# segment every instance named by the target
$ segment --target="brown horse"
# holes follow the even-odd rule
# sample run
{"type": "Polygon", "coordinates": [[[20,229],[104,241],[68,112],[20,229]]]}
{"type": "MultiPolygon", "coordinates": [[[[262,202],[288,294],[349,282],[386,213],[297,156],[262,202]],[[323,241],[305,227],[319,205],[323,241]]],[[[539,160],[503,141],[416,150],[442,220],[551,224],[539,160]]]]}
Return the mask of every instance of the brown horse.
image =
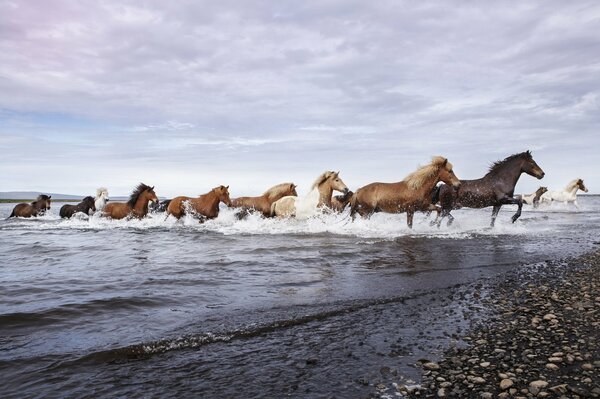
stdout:
{"type": "Polygon", "coordinates": [[[407,226],[412,229],[414,212],[419,211],[426,211],[437,210],[436,206],[431,203],[431,192],[438,182],[442,181],[455,187],[460,187],[460,182],[453,172],[452,165],[445,157],[435,156],[430,164],[420,168],[406,177],[403,181],[395,183],[372,183],[357,190],[351,200],[351,215],[354,219],[356,212],[363,216],[369,216],[375,212],[399,213],[407,212],[407,226]]]}
{"type": "Polygon", "coordinates": [[[154,191],[154,187],[151,187],[141,182],[134,190],[130,196],[129,200],[125,203],[121,202],[111,202],[106,205],[102,211],[103,214],[114,219],[122,219],[128,217],[142,218],[146,216],[148,212],[148,204],[150,201],[154,202],[158,202],[158,199],[154,191]]]}
{"type": "Polygon", "coordinates": [[[526,173],[539,179],[543,178],[545,174],[533,159],[530,150],[522,153],[515,154],[493,164],[485,176],[475,180],[461,180],[461,186],[458,192],[445,185],[441,185],[432,194],[432,203],[440,202],[442,209],[441,213],[432,224],[440,224],[444,216],[449,216],[448,225],[455,219],[450,215],[450,211],[461,207],[480,208],[493,206],[491,222],[492,228],[501,206],[507,204],[518,204],[518,210],[512,217],[513,224],[520,217],[523,203],[521,199],[513,197],[515,187],[522,173],[526,173]]]}
{"type": "Polygon", "coordinates": [[[95,212],[96,211],[95,202],[95,198],[91,196],[86,196],[79,204],[75,205],[69,205],[67,204],[62,206],[59,212],[60,218],[71,218],[75,213],[80,212],[85,213],[83,214],[89,215],[90,211],[95,212]]]}
{"type": "Polygon", "coordinates": [[[231,207],[231,201],[229,196],[228,187],[230,186],[222,186],[222,185],[212,189],[212,190],[208,193],[195,198],[184,196],[179,196],[172,199],[167,208],[167,215],[172,215],[179,219],[190,211],[207,219],[212,219],[218,217],[219,213],[219,203],[222,202],[231,207]]]}
{"type": "Polygon", "coordinates": [[[540,186],[534,193],[533,193],[529,195],[525,195],[515,196],[516,197],[520,197],[524,204],[533,205],[534,208],[537,208],[539,205],[540,199],[543,194],[548,191],[547,187],[540,186]]]}
{"type": "Polygon", "coordinates": [[[37,197],[36,201],[34,201],[30,204],[26,203],[22,203],[18,204],[14,207],[12,212],[9,217],[23,217],[27,218],[32,217],[41,216],[45,214],[45,212],[51,208],[51,196],[42,194],[37,197]]]}
{"type": "Polygon", "coordinates": [[[261,213],[264,217],[269,217],[271,212],[271,205],[276,201],[285,196],[297,196],[296,185],[292,183],[281,183],[270,188],[260,196],[256,197],[242,197],[236,198],[231,201],[231,206],[237,208],[241,208],[244,210],[255,210],[261,213]]]}
{"type": "Polygon", "coordinates": [[[348,192],[342,195],[337,195],[332,197],[331,204],[331,209],[336,212],[340,213],[344,211],[345,208],[349,205],[351,200],[354,193],[352,191],[348,191],[348,192]]]}

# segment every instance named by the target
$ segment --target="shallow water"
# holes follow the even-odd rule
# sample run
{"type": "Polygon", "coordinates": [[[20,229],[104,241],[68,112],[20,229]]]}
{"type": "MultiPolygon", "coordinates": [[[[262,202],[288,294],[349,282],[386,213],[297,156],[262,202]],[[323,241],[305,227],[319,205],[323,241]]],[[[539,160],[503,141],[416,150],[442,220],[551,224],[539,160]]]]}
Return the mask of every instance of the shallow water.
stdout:
{"type": "MultiPolygon", "coordinates": [[[[503,207],[495,228],[488,228],[491,209],[455,211],[454,226],[431,227],[424,214],[416,217],[414,230],[407,230],[405,215],[376,214],[369,220],[350,221],[347,215],[326,215],[305,221],[264,219],[254,216],[239,222],[232,211],[224,209],[218,219],[201,225],[191,218],[177,222],[159,214],[140,221],[110,221],[95,217],[61,221],[57,215],[61,204],[54,204],[50,214],[38,219],[0,220],[0,372],[2,397],[78,396],[173,397],[192,394],[204,397],[358,397],[373,391],[372,382],[381,378],[385,367],[413,377],[418,374],[408,364],[449,343],[450,336],[466,326],[451,296],[443,296],[454,288],[516,267],[584,253],[599,243],[600,197],[580,197],[580,210],[559,205],[537,211],[525,206],[522,218],[514,225],[509,220],[515,208],[503,207]]],[[[0,204],[0,219],[6,218],[15,204],[0,204]]]]}

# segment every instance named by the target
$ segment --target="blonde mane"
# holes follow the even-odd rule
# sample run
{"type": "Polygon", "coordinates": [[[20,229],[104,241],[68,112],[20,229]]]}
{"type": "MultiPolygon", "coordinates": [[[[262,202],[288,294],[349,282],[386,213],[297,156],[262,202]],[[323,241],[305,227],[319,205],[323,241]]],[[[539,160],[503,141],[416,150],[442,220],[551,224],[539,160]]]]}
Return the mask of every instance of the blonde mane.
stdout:
{"type": "Polygon", "coordinates": [[[578,178],[573,180],[566,186],[564,191],[570,191],[576,187],[577,185],[578,187],[578,183],[581,179],[578,178]]]}
{"type": "Polygon", "coordinates": [[[433,156],[430,164],[428,165],[419,167],[418,169],[410,174],[403,180],[410,188],[414,189],[418,189],[424,185],[426,181],[436,174],[441,168],[445,166],[448,171],[452,170],[452,164],[448,162],[446,158],[439,156],[433,156]]]}
{"type": "Polygon", "coordinates": [[[106,193],[108,196],[108,192],[107,188],[103,187],[98,187],[96,191],[96,198],[98,198],[104,193],[106,193]]]}
{"type": "Polygon", "coordinates": [[[311,189],[312,190],[317,188],[330,177],[336,173],[332,171],[327,171],[323,173],[315,180],[315,181],[312,186],[311,189]]]}
{"type": "Polygon", "coordinates": [[[270,188],[263,193],[264,197],[266,195],[268,200],[272,200],[279,197],[284,193],[289,191],[291,186],[294,184],[292,183],[282,183],[274,186],[270,188]]]}

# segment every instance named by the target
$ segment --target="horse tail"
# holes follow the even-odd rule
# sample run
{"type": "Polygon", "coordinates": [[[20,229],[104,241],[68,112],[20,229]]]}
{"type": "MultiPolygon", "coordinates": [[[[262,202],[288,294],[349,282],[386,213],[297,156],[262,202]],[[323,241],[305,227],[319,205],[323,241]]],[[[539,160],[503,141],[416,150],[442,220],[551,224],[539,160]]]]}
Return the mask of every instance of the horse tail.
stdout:
{"type": "Polygon", "coordinates": [[[13,209],[9,217],[8,218],[16,217],[14,209],[13,209]]]}
{"type": "Polygon", "coordinates": [[[353,219],[356,213],[358,208],[358,204],[357,195],[359,191],[358,189],[355,193],[353,193],[351,197],[349,202],[350,204],[350,215],[353,219]]]}
{"type": "Polygon", "coordinates": [[[442,185],[437,185],[433,190],[431,194],[431,203],[435,205],[440,199],[440,192],[442,185]]]}

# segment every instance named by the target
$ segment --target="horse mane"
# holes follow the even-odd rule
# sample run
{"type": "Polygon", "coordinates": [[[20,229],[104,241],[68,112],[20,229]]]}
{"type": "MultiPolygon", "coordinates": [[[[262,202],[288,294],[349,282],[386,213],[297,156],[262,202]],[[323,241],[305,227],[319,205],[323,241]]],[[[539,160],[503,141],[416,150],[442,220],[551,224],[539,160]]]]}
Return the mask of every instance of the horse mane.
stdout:
{"type": "Polygon", "coordinates": [[[42,194],[40,194],[34,202],[36,202],[46,200],[50,200],[50,196],[42,194]]]}
{"type": "Polygon", "coordinates": [[[311,187],[311,190],[314,189],[318,188],[320,185],[330,177],[336,173],[332,171],[325,171],[327,172],[323,172],[315,181],[311,187]]]}
{"type": "Polygon", "coordinates": [[[94,197],[90,196],[87,196],[83,198],[82,202],[91,201],[95,201],[94,197]]]}
{"type": "Polygon", "coordinates": [[[418,189],[423,186],[425,182],[437,173],[440,169],[445,166],[448,171],[452,170],[452,164],[445,158],[441,156],[433,156],[431,163],[425,166],[421,166],[415,171],[410,174],[403,180],[410,188],[414,189],[418,189]]]}
{"type": "Polygon", "coordinates": [[[569,191],[578,186],[578,183],[581,179],[578,178],[573,180],[565,187],[565,191],[569,191]]]}
{"type": "Polygon", "coordinates": [[[263,194],[265,197],[266,195],[269,200],[276,198],[285,192],[287,192],[293,183],[282,183],[274,186],[265,191],[263,194]]]}
{"type": "Polygon", "coordinates": [[[131,194],[129,200],[127,201],[127,205],[132,208],[134,207],[138,200],[140,195],[145,191],[151,189],[151,187],[142,183],[140,183],[134,190],[131,194]]]}
{"type": "Polygon", "coordinates": [[[96,198],[99,198],[103,193],[107,193],[108,195],[108,191],[107,188],[103,187],[98,187],[96,191],[96,198]]]}
{"type": "Polygon", "coordinates": [[[489,168],[488,172],[485,176],[493,174],[497,172],[501,169],[508,163],[516,159],[519,159],[524,157],[529,158],[531,158],[531,152],[529,151],[525,151],[525,152],[514,154],[507,157],[505,159],[494,162],[489,168]]]}

